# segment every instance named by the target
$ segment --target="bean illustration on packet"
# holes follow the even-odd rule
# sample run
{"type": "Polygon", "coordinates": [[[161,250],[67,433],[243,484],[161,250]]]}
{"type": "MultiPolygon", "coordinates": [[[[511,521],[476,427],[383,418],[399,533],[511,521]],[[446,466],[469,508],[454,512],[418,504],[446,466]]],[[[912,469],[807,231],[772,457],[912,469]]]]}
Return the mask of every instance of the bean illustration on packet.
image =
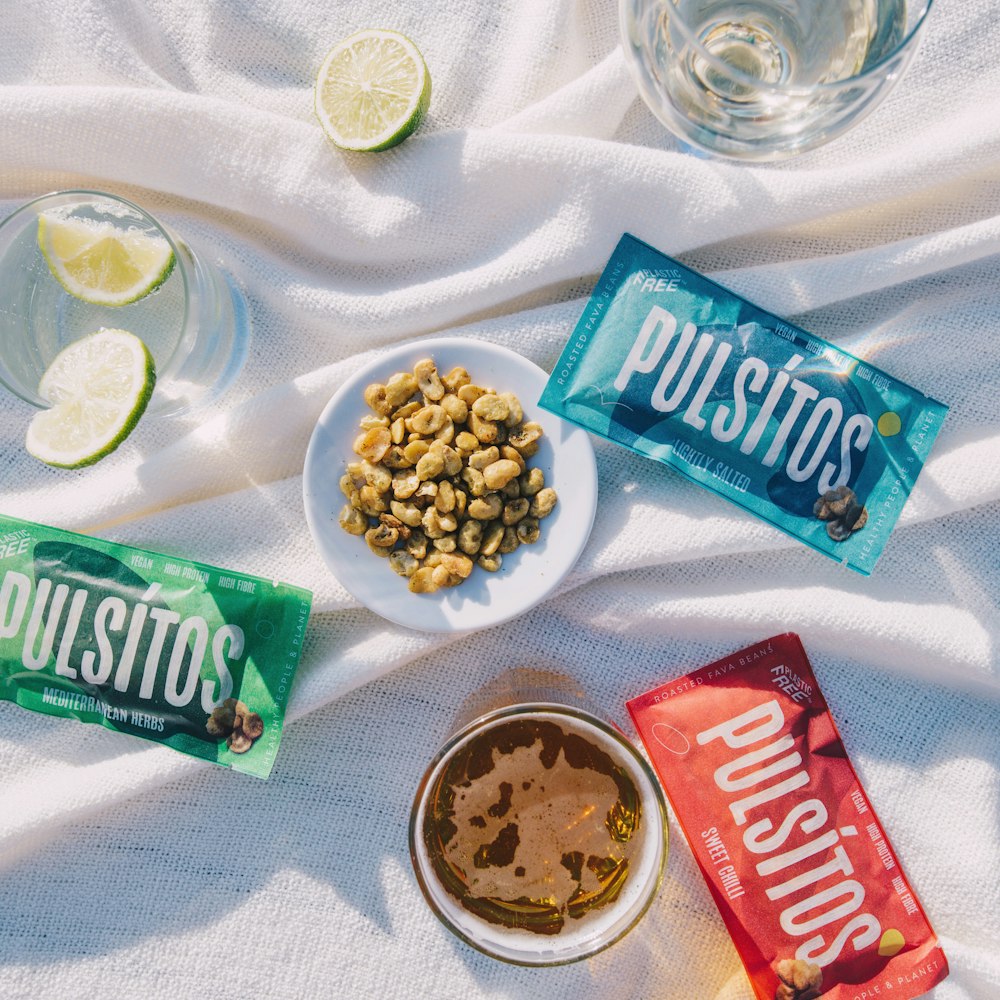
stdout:
{"type": "Polygon", "coordinates": [[[868,576],[879,558],[941,426],[947,407],[872,365],[771,314],[627,234],[620,241],[538,401],[545,408],[639,454],[653,458],[852,569],[868,576]]]}

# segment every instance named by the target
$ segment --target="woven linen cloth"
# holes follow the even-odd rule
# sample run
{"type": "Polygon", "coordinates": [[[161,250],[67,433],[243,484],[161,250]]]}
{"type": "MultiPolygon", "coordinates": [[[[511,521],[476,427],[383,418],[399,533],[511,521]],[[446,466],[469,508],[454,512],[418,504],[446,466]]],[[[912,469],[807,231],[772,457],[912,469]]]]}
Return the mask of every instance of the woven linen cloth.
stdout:
{"type": "Polygon", "coordinates": [[[371,0],[34,0],[0,5],[0,212],[49,190],[92,186],[139,202],[224,266],[245,291],[254,329],[248,361],[236,385],[207,411],[143,422],[116,453],[84,472],[55,471],[27,457],[22,444],[31,409],[6,392],[0,398],[0,512],[297,584],[316,595],[276,770],[264,783],[119,734],[0,705],[0,998],[328,997],[748,1000],[752,991],[682,835],[673,822],[667,876],[649,914],[625,939],[592,960],[536,971],[493,962],[453,938],[424,905],[409,863],[406,832],[413,791],[465,698],[510,665],[553,663],[579,681],[610,719],[628,728],[624,699],[781,630],[800,633],[853,760],[950,959],[951,976],[933,992],[937,1000],[994,1000],[1000,993],[1000,55],[994,0],[937,0],[920,53],[887,100],[843,138],[778,166],[733,165],[683,150],[638,101],[619,47],[614,0],[497,0],[489,4],[371,0]],[[322,408],[344,379],[389,346],[441,332],[504,344],[550,371],[607,257],[626,230],[950,405],[944,428],[874,575],[858,577],[657,464],[595,440],[601,497],[592,537],[575,569],[550,598],[515,621],[460,638],[396,628],[358,604],[323,566],[304,522],[301,473],[308,440],[322,408]],[[325,140],[312,112],[312,80],[328,48],[354,29],[394,27],[417,41],[434,79],[430,113],[415,137],[383,155],[343,155],[325,140]]]}

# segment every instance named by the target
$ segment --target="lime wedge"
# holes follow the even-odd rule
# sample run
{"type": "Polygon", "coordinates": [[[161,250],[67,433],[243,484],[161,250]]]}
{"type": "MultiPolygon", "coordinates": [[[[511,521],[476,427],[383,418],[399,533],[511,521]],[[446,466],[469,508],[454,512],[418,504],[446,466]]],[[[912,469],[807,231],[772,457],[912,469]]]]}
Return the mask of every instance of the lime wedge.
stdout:
{"type": "Polygon", "coordinates": [[[317,75],[315,94],[316,112],[327,136],[340,148],[357,151],[377,151],[387,149],[401,142],[417,128],[429,105],[431,86],[430,76],[421,54],[413,43],[403,35],[387,30],[364,30],[351,35],[333,48],[326,57],[317,75]]]}
{"type": "Polygon", "coordinates": [[[50,465],[66,468],[75,468],[92,464],[115,449],[134,428],[145,409],[155,384],[154,362],[146,346],[138,337],[124,330],[102,329],[68,345],[58,353],[40,381],[39,393],[54,405],[35,414],[27,430],[26,447],[31,455],[50,465]]]}
{"type": "Polygon", "coordinates": [[[38,219],[38,244],[53,275],[70,294],[89,303],[108,306],[121,306],[140,299],[161,285],[171,273],[176,259],[168,240],[137,230],[121,230],[112,223],[43,213],[38,219]]]}

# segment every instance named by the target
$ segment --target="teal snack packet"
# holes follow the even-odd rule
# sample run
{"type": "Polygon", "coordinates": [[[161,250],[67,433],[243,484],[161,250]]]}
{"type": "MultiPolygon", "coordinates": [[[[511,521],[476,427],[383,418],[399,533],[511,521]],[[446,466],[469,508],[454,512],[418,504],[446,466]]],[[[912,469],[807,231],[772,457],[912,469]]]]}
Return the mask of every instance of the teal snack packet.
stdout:
{"type": "Polygon", "coordinates": [[[622,237],[543,392],[539,405],[635,452],[657,460],[856,571],[868,576],[882,551],[944,419],[947,407],[860,359],[767,312],[626,233],[622,237]]]}
{"type": "Polygon", "coordinates": [[[161,743],[192,756],[261,778],[268,778],[278,749],[285,709],[301,651],[312,597],[303,589],[0,515],[0,698],[43,714],[73,719],[161,743]]]}

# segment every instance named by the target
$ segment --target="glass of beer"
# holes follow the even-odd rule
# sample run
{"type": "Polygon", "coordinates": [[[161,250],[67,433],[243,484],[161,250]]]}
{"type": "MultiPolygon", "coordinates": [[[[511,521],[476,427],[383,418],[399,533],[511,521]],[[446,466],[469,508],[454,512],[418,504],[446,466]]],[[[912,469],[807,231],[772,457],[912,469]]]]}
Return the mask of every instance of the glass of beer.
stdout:
{"type": "Polygon", "coordinates": [[[647,910],[659,887],[667,853],[666,809],[661,788],[642,756],[619,731],[557,690],[555,700],[520,700],[536,692],[522,687],[519,700],[484,711],[460,726],[433,760],[418,788],[410,820],[410,852],[419,886],[433,911],[460,939],[494,958],[525,966],[559,965],[582,959],[606,948],[627,933],[647,910]]]}
{"type": "Polygon", "coordinates": [[[933,0],[619,0],[622,40],[629,66],[644,101],[658,118],[684,142],[711,153],[744,160],[773,161],[807,150],[838,136],[878,104],[902,74],[917,49],[933,0]]]}

